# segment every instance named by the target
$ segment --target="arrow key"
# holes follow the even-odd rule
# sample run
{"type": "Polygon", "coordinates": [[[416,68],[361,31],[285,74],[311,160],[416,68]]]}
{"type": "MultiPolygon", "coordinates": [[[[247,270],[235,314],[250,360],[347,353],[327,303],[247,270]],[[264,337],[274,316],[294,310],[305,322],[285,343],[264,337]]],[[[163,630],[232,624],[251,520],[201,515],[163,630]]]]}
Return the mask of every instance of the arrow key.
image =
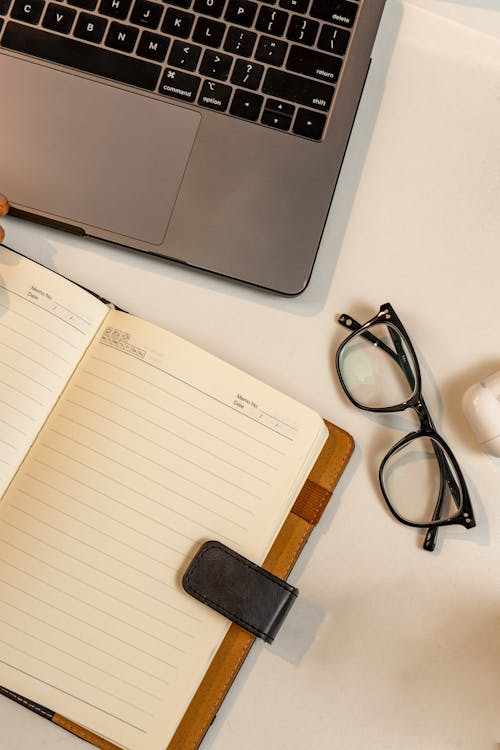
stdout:
{"type": "Polygon", "coordinates": [[[291,116],[283,114],[267,109],[265,109],[262,116],[261,120],[262,124],[275,128],[282,130],[289,130],[292,120],[291,116]]]}
{"type": "Polygon", "coordinates": [[[236,116],[249,120],[256,121],[259,117],[263,101],[263,97],[257,94],[240,89],[236,89],[230,108],[230,113],[236,116]]]}
{"type": "Polygon", "coordinates": [[[269,98],[266,102],[265,108],[274,112],[285,115],[292,118],[295,112],[295,107],[291,104],[278,100],[269,98]]]}
{"type": "Polygon", "coordinates": [[[302,108],[299,108],[293,127],[293,132],[298,135],[304,136],[316,140],[321,140],[325,126],[326,120],[326,116],[318,112],[302,108]]]}

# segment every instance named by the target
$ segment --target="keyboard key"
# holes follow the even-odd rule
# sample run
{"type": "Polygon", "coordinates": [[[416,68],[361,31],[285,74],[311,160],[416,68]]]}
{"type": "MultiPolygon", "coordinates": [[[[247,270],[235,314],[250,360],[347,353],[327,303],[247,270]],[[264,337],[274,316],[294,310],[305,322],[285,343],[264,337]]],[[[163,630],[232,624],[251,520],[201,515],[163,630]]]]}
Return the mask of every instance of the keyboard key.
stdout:
{"type": "Polygon", "coordinates": [[[300,135],[317,140],[321,140],[326,122],[326,115],[306,109],[299,108],[296,119],[293,126],[293,132],[298,135],[300,135]]]}
{"type": "Polygon", "coordinates": [[[115,22],[111,22],[105,41],[105,46],[124,52],[132,52],[135,46],[139,33],[137,29],[115,22]]]}
{"type": "Polygon", "coordinates": [[[344,55],[348,45],[350,35],[347,30],[324,24],[319,37],[317,46],[321,49],[339,55],[344,55]]]}
{"type": "Polygon", "coordinates": [[[225,24],[203,17],[199,17],[193,33],[193,41],[198,43],[217,48],[220,47],[226,28],[225,24]]]}
{"type": "Polygon", "coordinates": [[[159,88],[159,93],[177,99],[187,102],[194,102],[201,82],[200,78],[184,72],[174,70],[170,68],[166,68],[163,75],[159,88]]]}
{"type": "Polygon", "coordinates": [[[310,12],[312,16],[321,20],[350,28],[353,26],[358,7],[357,4],[348,0],[313,0],[310,12]]]}
{"type": "Polygon", "coordinates": [[[9,9],[11,2],[11,0],[0,0],[0,16],[5,15],[6,15],[9,9]]]}
{"type": "Polygon", "coordinates": [[[234,95],[230,108],[230,113],[236,116],[253,121],[258,120],[263,102],[263,96],[239,89],[237,89],[234,95]]]}
{"type": "Polygon", "coordinates": [[[67,0],[68,4],[80,8],[93,11],[97,5],[97,0],[67,0]]]}
{"type": "Polygon", "coordinates": [[[186,42],[174,41],[171,52],[169,56],[169,64],[175,67],[191,71],[195,71],[201,54],[202,49],[199,47],[186,42]]]}
{"type": "Polygon", "coordinates": [[[258,7],[256,3],[249,0],[229,0],[225,15],[225,19],[231,23],[235,23],[241,26],[252,27],[258,7]]]}
{"type": "Polygon", "coordinates": [[[45,2],[42,0],[30,0],[30,2],[26,2],[26,0],[15,0],[11,13],[12,18],[32,24],[37,24],[40,19],[45,8],[45,2]]]}
{"type": "Polygon", "coordinates": [[[279,114],[285,115],[292,118],[295,112],[295,107],[289,103],[274,99],[268,99],[265,105],[265,109],[269,111],[275,112],[279,114]]]}
{"type": "Polygon", "coordinates": [[[241,60],[237,60],[234,67],[231,82],[239,86],[255,90],[259,88],[264,71],[264,66],[249,61],[241,60]]]}
{"type": "Polygon", "coordinates": [[[270,37],[262,36],[259,40],[255,56],[257,60],[277,66],[281,66],[285,58],[288,49],[288,45],[286,42],[274,39],[270,37]]]}
{"type": "Polygon", "coordinates": [[[248,57],[251,56],[254,48],[257,37],[255,33],[243,29],[239,29],[233,26],[229,28],[224,44],[224,48],[227,52],[231,52],[239,55],[248,57]]]}
{"type": "Polygon", "coordinates": [[[81,41],[9,21],[1,38],[0,45],[8,49],[37,57],[58,64],[78,69],[98,76],[102,76],[116,81],[152,91],[156,86],[161,69],[159,65],[97,47],[92,47],[81,41]]]}
{"type": "Polygon", "coordinates": [[[81,39],[98,44],[102,41],[108,22],[105,18],[83,12],[79,16],[74,32],[75,36],[81,39]]]}
{"type": "Polygon", "coordinates": [[[76,11],[70,8],[54,3],[50,3],[47,8],[42,24],[46,28],[66,34],[70,32],[76,15],[76,11]]]}
{"type": "Polygon", "coordinates": [[[202,75],[220,80],[227,80],[231,66],[233,61],[233,57],[209,50],[206,50],[203,56],[199,71],[202,75]]]}
{"type": "Polygon", "coordinates": [[[170,42],[169,38],[165,36],[147,31],[144,31],[141,36],[137,50],[137,54],[142,57],[159,62],[163,62],[166,57],[170,42]]]}
{"type": "Polygon", "coordinates": [[[182,11],[178,11],[172,8],[168,8],[165,17],[162,27],[162,31],[168,34],[169,33],[175,36],[188,39],[195,19],[194,15],[182,11]]]}
{"type": "Polygon", "coordinates": [[[117,19],[124,20],[128,14],[131,6],[132,0],[101,0],[99,8],[99,13],[117,19]]]}
{"type": "Polygon", "coordinates": [[[284,9],[293,11],[299,13],[306,13],[310,2],[310,0],[279,0],[279,6],[284,9]]]}
{"type": "Polygon", "coordinates": [[[319,22],[309,19],[294,15],[291,19],[286,35],[288,39],[306,45],[313,45],[315,41],[320,25],[319,22]]]}
{"type": "Polygon", "coordinates": [[[318,109],[324,112],[328,112],[333,97],[334,87],[321,82],[316,81],[273,68],[269,68],[266,73],[262,87],[264,93],[274,97],[288,100],[304,106],[318,109]]]}
{"type": "Polygon", "coordinates": [[[158,28],[164,10],[164,6],[158,3],[147,0],[136,0],[130,19],[132,23],[154,30],[158,28]]]}
{"type": "Polygon", "coordinates": [[[200,13],[214,17],[220,17],[223,11],[226,0],[195,0],[193,10],[200,13]]]}
{"type": "Polygon", "coordinates": [[[202,106],[219,111],[225,111],[228,105],[232,90],[229,86],[213,81],[208,80],[204,82],[200,95],[197,102],[202,106]]]}
{"type": "Polygon", "coordinates": [[[287,61],[286,66],[289,70],[332,83],[336,83],[342,64],[341,58],[325,54],[312,49],[292,45],[290,51],[287,61]]]}
{"type": "Polygon", "coordinates": [[[268,110],[264,110],[261,120],[262,124],[275,128],[282,130],[289,130],[292,120],[290,116],[281,114],[268,110]]]}
{"type": "Polygon", "coordinates": [[[263,6],[260,11],[256,23],[256,29],[260,31],[278,36],[283,35],[289,18],[288,14],[282,11],[263,6]]]}
{"type": "Polygon", "coordinates": [[[189,9],[192,3],[192,0],[169,0],[169,5],[172,5],[181,7],[187,9],[189,9]]]}

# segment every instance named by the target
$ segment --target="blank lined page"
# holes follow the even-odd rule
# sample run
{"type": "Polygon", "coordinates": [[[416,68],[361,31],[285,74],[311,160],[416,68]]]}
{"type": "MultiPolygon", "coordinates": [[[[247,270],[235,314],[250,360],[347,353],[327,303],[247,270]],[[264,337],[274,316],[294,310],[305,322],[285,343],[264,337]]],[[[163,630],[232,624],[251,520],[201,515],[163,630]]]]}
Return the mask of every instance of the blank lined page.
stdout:
{"type": "Polygon", "coordinates": [[[109,309],[88,293],[47,269],[0,246],[0,496],[4,491],[83,353],[109,309]]]}
{"type": "Polygon", "coordinates": [[[255,561],[261,563],[294,499],[297,483],[303,482],[327,435],[324,423],[314,412],[174,336],[124,314],[111,311],[8,492],[0,511],[0,682],[131,750],[164,750],[229,625],[225,619],[183,593],[180,578],[199,544],[210,538],[219,539],[255,561]]]}

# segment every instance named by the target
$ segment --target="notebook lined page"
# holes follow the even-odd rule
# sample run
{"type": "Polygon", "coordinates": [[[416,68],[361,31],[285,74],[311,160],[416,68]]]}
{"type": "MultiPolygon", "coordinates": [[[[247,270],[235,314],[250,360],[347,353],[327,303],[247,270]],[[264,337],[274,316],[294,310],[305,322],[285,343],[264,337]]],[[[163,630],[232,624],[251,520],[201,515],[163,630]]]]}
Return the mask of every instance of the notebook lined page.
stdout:
{"type": "Polygon", "coordinates": [[[38,439],[0,508],[0,682],[131,750],[164,750],[227,628],[228,622],[182,592],[180,577],[201,542],[217,538],[254,560],[262,561],[294,499],[294,486],[304,480],[325,438],[324,424],[317,414],[158,328],[112,310],[38,439]]]}
{"type": "Polygon", "coordinates": [[[109,308],[88,293],[37,264],[0,247],[0,495],[4,492],[28,449],[109,308]]]}

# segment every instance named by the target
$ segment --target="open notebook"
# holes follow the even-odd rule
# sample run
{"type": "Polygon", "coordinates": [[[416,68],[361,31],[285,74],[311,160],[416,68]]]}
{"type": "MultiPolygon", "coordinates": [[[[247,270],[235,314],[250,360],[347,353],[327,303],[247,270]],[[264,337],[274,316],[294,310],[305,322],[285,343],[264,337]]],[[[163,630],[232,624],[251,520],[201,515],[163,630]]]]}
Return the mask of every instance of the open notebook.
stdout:
{"type": "Polygon", "coordinates": [[[265,559],[329,434],[323,419],[313,411],[172,334],[138,318],[115,309],[66,279],[2,247],[0,251],[0,544],[0,685],[61,715],[82,736],[132,750],[165,750],[229,627],[227,620],[186,595],[180,586],[181,576],[197,548],[206,539],[218,539],[259,564],[265,559]]]}

